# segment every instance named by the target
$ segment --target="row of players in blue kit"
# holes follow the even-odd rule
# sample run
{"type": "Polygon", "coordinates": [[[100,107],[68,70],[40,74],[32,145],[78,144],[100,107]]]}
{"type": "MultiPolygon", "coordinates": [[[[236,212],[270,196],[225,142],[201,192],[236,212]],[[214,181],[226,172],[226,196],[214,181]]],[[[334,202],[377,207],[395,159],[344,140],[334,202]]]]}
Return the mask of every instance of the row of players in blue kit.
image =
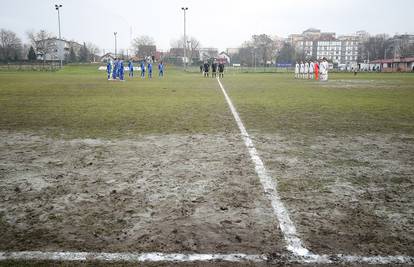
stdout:
{"type": "MultiPolygon", "coordinates": [[[[108,61],[107,66],[107,74],[108,80],[117,80],[119,77],[119,80],[124,81],[124,65],[123,60],[121,60],[115,59],[113,63],[110,61],[108,61]]],[[[147,66],[146,68],[144,60],[140,62],[141,78],[145,78],[145,72],[148,71],[148,78],[152,78],[153,67],[151,61],[148,61],[147,66]]],[[[134,75],[134,69],[133,62],[128,60],[129,77],[133,77],[134,75]]],[[[159,77],[163,77],[164,75],[164,66],[162,60],[158,65],[159,77]]]]}

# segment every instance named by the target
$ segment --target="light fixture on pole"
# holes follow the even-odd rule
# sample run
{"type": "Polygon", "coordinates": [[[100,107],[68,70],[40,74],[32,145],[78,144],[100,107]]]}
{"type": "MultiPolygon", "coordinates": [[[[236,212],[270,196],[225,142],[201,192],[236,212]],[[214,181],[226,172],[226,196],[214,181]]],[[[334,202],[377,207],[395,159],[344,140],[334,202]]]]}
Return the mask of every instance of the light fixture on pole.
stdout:
{"type": "Polygon", "coordinates": [[[183,59],[184,69],[186,69],[186,48],[187,44],[186,39],[186,12],[188,9],[188,7],[183,7],[181,8],[184,12],[184,35],[183,46],[183,50],[184,57],[183,59]]]}
{"type": "MultiPolygon", "coordinates": [[[[62,43],[61,37],[61,33],[60,18],[60,9],[62,6],[62,4],[55,4],[55,9],[57,10],[58,14],[58,21],[59,37],[59,43],[62,43]]],[[[59,53],[60,63],[60,67],[61,69],[63,65],[62,61],[63,49],[64,48],[60,49],[62,47],[59,47],[58,53],[59,53]]]]}
{"type": "Polygon", "coordinates": [[[117,57],[117,32],[114,32],[115,46],[115,57],[117,57]]]}

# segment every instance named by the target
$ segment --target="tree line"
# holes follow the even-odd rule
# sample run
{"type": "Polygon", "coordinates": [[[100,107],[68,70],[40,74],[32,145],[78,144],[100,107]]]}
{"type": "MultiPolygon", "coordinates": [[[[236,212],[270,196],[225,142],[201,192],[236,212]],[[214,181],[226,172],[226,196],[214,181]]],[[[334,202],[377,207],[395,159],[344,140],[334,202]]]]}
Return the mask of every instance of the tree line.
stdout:
{"type": "MultiPolygon", "coordinates": [[[[296,50],[294,46],[289,41],[282,41],[279,39],[273,39],[269,36],[265,34],[253,35],[251,40],[244,42],[239,51],[235,56],[240,63],[247,65],[264,65],[270,62],[285,63],[293,63],[299,60],[305,60],[305,55],[296,50]]],[[[414,56],[414,42],[404,35],[391,37],[386,34],[377,34],[379,35],[370,36],[365,39],[360,40],[358,52],[358,62],[361,62],[369,60],[386,59],[398,57],[407,57],[414,56]]]]}
{"type": "MultiPolygon", "coordinates": [[[[29,43],[23,43],[21,39],[12,31],[2,28],[0,31],[0,61],[4,62],[28,60],[29,61],[34,61],[38,59],[38,55],[43,55],[44,59],[48,54],[52,53],[55,48],[49,41],[51,39],[56,38],[54,35],[44,30],[36,32],[31,31],[26,33],[29,43]]],[[[69,51],[65,55],[65,61],[70,62],[88,62],[96,60],[96,55],[100,54],[100,49],[92,43],[84,43],[80,45],[73,41],[68,41],[69,45],[69,51]]]]}

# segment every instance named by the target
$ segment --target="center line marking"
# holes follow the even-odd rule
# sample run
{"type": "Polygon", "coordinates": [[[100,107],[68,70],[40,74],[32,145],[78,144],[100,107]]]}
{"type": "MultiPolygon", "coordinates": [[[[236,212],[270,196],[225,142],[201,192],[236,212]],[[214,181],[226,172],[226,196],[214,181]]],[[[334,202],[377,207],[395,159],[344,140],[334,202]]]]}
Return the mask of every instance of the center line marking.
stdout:
{"type": "Polygon", "coordinates": [[[365,256],[335,255],[321,255],[313,253],[306,248],[303,244],[297,233],[295,226],[290,218],[288,211],[281,200],[277,190],[277,181],[275,180],[268,174],[263,162],[259,156],[255,147],[247,131],[242,122],[240,117],[219,78],[216,78],[238,126],[245,144],[248,149],[251,158],[255,166],[255,170],[259,178],[264,190],[270,201],[275,214],[279,222],[280,229],[287,244],[287,250],[291,251],[296,256],[301,257],[300,262],[309,263],[326,263],[341,262],[356,263],[379,264],[402,263],[411,263],[414,261],[414,257],[398,255],[399,256],[365,256]]]}
{"type": "Polygon", "coordinates": [[[256,149],[233,104],[222,84],[218,77],[217,80],[228,104],[238,126],[245,144],[248,149],[251,158],[255,166],[255,170],[259,178],[264,190],[270,201],[275,214],[279,222],[279,225],[287,245],[287,249],[295,254],[295,255],[317,259],[319,256],[312,253],[306,248],[303,245],[301,240],[298,236],[295,225],[293,223],[285,206],[281,200],[277,190],[277,182],[271,178],[266,169],[263,162],[258,154],[256,149]]]}
{"type": "MultiPolygon", "coordinates": [[[[338,255],[322,255],[314,254],[304,247],[301,240],[296,232],[296,228],[290,218],[287,210],[279,197],[277,190],[277,182],[272,179],[268,174],[262,161],[237,112],[219,79],[217,78],[219,84],[239,128],[244,141],[252,160],[255,165],[255,170],[259,177],[264,190],[270,201],[273,209],[278,220],[282,233],[287,244],[287,249],[300,258],[292,258],[286,255],[280,255],[286,257],[285,262],[296,263],[349,263],[372,264],[414,264],[414,257],[401,255],[393,256],[359,256],[336,254],[338,255]]],[[[223,254],[196,254],[151,252],[145,253],[115,253],[93,252],[67,252],[15,251],[0,251],[0,261],[9,260],[41,260],[64,261],[87,261],[94,260],[108,262],[189,262],[202,261],[255,262],[265,262],[271,260],[265,255],[250,255],[241,253],[223,254]]]]}

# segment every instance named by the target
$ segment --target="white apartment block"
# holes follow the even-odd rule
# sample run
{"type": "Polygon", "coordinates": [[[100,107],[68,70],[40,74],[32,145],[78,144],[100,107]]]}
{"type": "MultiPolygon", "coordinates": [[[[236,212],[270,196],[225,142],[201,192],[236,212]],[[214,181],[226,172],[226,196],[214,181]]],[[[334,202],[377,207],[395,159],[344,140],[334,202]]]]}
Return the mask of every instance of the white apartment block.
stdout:
{"type": "Polygon", "coordinates": [[[312,41],[298,41],[295,46],[297,48],[295,49],[301,52],[299,53],[303,53],[303,55],[307,58],[311,58],[313,55],[314,42],[312,41]]]}
{"type": "Polygon", "coordinates": [[[306,59],[315,59],[326,58],[333,63],[351,65],[355,65],[358,59],[358,55],[360,40],[360,36],[356,34],[343,36],[336,38],[335,33],[324,33],[317,29],[309,29],[300,34],[293,34],[289,36],[289,40],[296,49],[297,53],[306,59]]]}
{"type": "Polygon", "coordinates": [[[342,45],[341,41],[317,41],[316,59],[317,58],[327,58],[329,62],[330,61],[334,63],[341,63],[341,57],[342,45]]]}
{"type": "Polygon", "coordinates": [[[77,53],[81,46],[79,43],[72,41],[68,41],[63,39],[55,38],[47,38],[49,39],[40,40],[36,42],[36,50],[38,59],[45,60],[65,60],[69,53],[72,46],[77,53]]]}

